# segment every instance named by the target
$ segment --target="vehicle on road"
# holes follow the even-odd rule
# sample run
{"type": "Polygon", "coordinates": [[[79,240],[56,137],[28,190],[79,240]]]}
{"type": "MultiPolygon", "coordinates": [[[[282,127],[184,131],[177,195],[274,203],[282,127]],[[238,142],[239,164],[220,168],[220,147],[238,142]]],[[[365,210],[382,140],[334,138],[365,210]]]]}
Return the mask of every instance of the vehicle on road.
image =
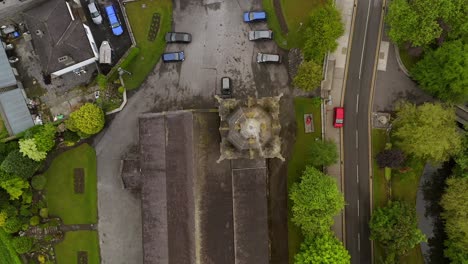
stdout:
{"type": "Polygon", "coordinates": [[[231,80],[229,77],[222,77],[221,80],[221,93],[223,97],[231,97],[232,93],[231,80]]]}
{"type": "Polygon", "coordinates": [[[336,128],[340,128],[343,127],[344,123],[344,108],[342,107],[335,107],[334,110],[333,126],[336,128]]]}
{"type": "Polygon", "coordinates": [[[117,36],[121,35],[123,33],[123,29],[119,19],[118,18],[117,14],[113,5],[110,5],[105,7],[106,12],[112,29],[113,34],[117,36]]]}
{"type": "Polygon", "coordinates": [[[162,60],[165,62],[180,62],[185,60],[185,55],[183,51],[179,51],[177,52],[173,52],[163,53],[162,56],[162,60]]]}
{"type": "Polygon", "coordinates": [[[249,34],[249,40],[253,41],[258,40],[271,40],[273,36],[273,32],[270,30],[260,30],[256,31],[250,31],[249,34]]]}
{"type": "Polygon", "coordinates": [[[265,21],[266,19],[266,12],[262,11],[250,11],[248,12],[244,12],[243,17],[244,22],[252,22],[265,21]]]}
{"type": "Polygon", "coordinates": [[[276,54],[270,54],[262,53],[258,53],[257,56],[257,63],[281,63],[281,59],[280,55],[276,54]]]}
{"type": "Polygon", "coordinates": [[[191,34],[182,32],[168,32],[167,34],[166,32],[165,39],[166,43],[190,43],[192,39],[192,38],[191,34]]]}
{"type": "Polygon", "coordinates": [[[96,3],[94,2],[92,2],[88,4],[88,9],[90,13],[92,19],[94,23],[98,25],[102,23],[102,17],[98,7],[96,3]]]}

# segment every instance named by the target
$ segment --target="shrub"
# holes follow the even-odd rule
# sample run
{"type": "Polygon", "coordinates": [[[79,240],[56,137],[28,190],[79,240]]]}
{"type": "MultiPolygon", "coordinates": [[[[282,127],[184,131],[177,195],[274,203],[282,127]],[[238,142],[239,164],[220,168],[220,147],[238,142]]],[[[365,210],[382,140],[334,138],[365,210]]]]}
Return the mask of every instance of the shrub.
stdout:
{"type": "Polygon", "coordinates": [[[40,223],[40,219],[39,216],[35,216],[31,217],[29,222],[31,226],[36,226],[40,223]]]}
{"type": "Polygon", "coordinates": [[[48,208],[41,208],[39,211],[39,213],[40,217],[44,218],[48,218],[48,208]]]}
{"type": "Polygon", "coordinates": [[[125,90],[126,89],[122,86],[121,85],[118,89],[118,92],[121,94],[123,94],[125,90]]]}
{"type": "Polygon", "coordinates": [[[40,166],[40,163],[33,160],[25,156],[18,150],[11,151],[9,154],[1,164],[0,168],[6,172],[11,174],[16,175],[24,179],[28,179],[33,176],[33,175],[40,166]]]}
{"type": "Polygon", "coordinates": [[[82,106],[78,110],[71,113],[69,119],[65,121],[66,125],[68,129],[75,132],[82,137],[85,137],[96,134],[102,130],[104,126],[105,121],[104,117],[104,113],[101,108],[94,104],[90,103],[87,103],[82,106]]]}
{"type": "Polygon", "coordinates": [[[108,81],[106,76],[102,74],[98,74],[98,76],[96,78],[97,83],[100,88],[105,89],[107,87],[108,81]]]}
{"type": "Polygon", "coordinates": [[[22,254],[30,252],[34,243],[34,239],[30,237],[22,236],[24,237],[16,237],[11,240],[11,243],[13,247],[16,251],[17,253],[22,254]]]}
{"type": "Polygon", "coordinates": [[[21,228],[22,224],[20,220],[16,217],[11,217],[7,219],[3,227],[3,228],[6,233],[10,233],[10,234],[18,232],[21,228]]]}
{"type": "Polygon", "coordinates": [[[45,176],[43,175],[37,175],[32,178],[31,185],[33,189],[38,190],[43,190],[46,184],[47,180],[45,176]]]}

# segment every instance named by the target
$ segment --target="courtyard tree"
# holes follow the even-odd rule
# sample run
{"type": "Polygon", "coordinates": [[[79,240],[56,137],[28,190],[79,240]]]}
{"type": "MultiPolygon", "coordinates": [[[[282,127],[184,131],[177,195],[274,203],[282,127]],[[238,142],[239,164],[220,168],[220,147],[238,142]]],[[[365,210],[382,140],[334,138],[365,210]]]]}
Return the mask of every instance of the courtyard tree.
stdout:
{"type": "Polygon", "coordinates": [[[464,43],[460,40],[455,41],[445,42],[440,48],[428,52],[421,61],[418,62],[413,69],[412,74],[413,78],[418,81],[422,89],[434,96],[444,101],[458,103],[462,103],[468,101],[468,44],[464,43]]]}
{"type": "Polygon", "coordinates": [[[346,264],[350,263],[350,256],[348,252],[343,245],[330,231],[324,233],[313,237],[306,237],[304,241],[301,244],[299,253],[296,254],[294,258],[294,264],[314,264],[318,263],[327,264],[346,264]]]}
{"type": "Polygon", "coordinates": [[[66,122],[66,125],[69,130],[76,132],[82,137],[87,137],[96,134],[102,130],[105,122],[103,110],[93,103],[87,103],[82,106],[76,111],[71,113],[69,118],[66,122]]]}
{"type": "Polygon", "coordinates": [[[344,34],[344,27],[341,19],[341,15],[334,5],[328,4],[317,9],[311,13],[309,20],[309,25],[306,29],[304,34],[305,42],[303,49],[305,60],[313,60],[319,63],[323,61],[324,56],[328,51],[333,52],[338,46],[337,39],[344,34]]]}
{"type": "Polygon", "coordinates": [[[388,167],[391,168],[398,168],[402,166],[404,162],[406,157],[402,150],[398,149],[387,149],[380,152],[376,155],[376,161],[379,167],[382,168],[388,167]]]}
{"type": "Polygon", "coordinates": [[[41,161],[45,159],[47,155],[48,154],[44,151],[39,151],[36,145],[36,143],[34,139],[21,139],[19,142],[20,148],[20,152],[25,156],[35,161],[41,161]]]}
{"type": "Polygon", "coordinates": [[[312,91],[320,87],[321,82],[322,78],[322,65],[313,61],[304,61],[299,67],[298,71],[296,75],[293,80],[293,85],[303,90],[308,91],[312,91]]]}
{"type": "Polygon", "coordinates": [[[391,259],[394,257],[404,256],[408,251],[421,242],[426,241],[426,236],[417,228],[417,218],[414,206],[402,201],[390,201],[388,205],[384,207],[375,209],[372,215],[370,222],[371,239],[377,242],[385,249],[387,256],[387,261],[392,262],[391,259]]]}
{"type": "Polygon", "coordinates": [[[397,117],[393,124],[394,128],[393,135],[396,139],[396,145],[403,150],[406,154],[413,155],[418,158],[435,162],[442,162],[459,153],[461,149],[461,145],[462,141],[455,122],[455,114],[453,109],[439,104],[426,103],[420,106],[416,106],[409,103],[403,103],[397,107],[397,117]]]}
{"type": "Polygon", "coordinates": [[[40,163],[29,158],[30,157],[24,156],[19,150],[15,150],[10,153],[0,165],[0,169],[6,172],[20,177],[24,179],[28,179],[34,175],[34,174],[40,166],[40,163]]]}
{"type": "Polygon", "coordinates": [[[321,141],[323,140],[317,140],[312,142],[309,148],[308,156],[309,160],[308,159],[309,164],[315,167],[325,166],[326,167],[332,165],[338,161],[338,156],[337,145],[333,141],[329,140],[321,141]]]}
{"type": "Polygon", "coordinates": [[[304,235],[309,236],[316,234],[323,233],[329,230],[333,223],[333,217],[341,211],[344,207],[344,198],[342,194],[338,189],[337,185],[334,179],[311,166],[307,166],[303,173],[300,182],[296,183],[291,187],[289,196],[292,202],[292,222],[301,228],[304,235]]]}

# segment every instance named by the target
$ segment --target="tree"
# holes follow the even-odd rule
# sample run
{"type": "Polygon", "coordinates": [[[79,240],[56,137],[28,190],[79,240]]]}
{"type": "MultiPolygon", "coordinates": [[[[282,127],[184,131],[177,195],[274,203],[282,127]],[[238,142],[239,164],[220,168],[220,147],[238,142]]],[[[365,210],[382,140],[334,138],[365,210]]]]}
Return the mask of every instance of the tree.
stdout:
{"type": "Polygon", "coordinates": [[[446,42],[439,48],[428,52],[421,61],[418,62],[413,69],[412,76],[420,84],[422,89],[434,96],[445,101],[457,103],[462,103],[468,101],[468,44],[464,44],[460,39],[456,41],[446,42]]]}
{"type": "Polygon", "coordinates": [[[308,60],[313,60],[317,62],[322,62],[325,54],[329,51],[334,51],[338,45],[336,41],[344,32],[344,27],[341,20],[341,15],[334,5],[325,5],[324,7],[316,9],[315,11],[311,13],[309,20],[309,25],[304,32],[305,42],[303,50],[305,59],[308,60]]]}
{"type": "Polygon", "coordinates": [[[20,148],[20,152],[25,156],[35,161],[41,161],[45,159],[47,155],[48,154],[44,151],[39,151],[36,145],[36,143],[34,139],[21,139],[19,142],[20,148]]]}
{"type": "Polygon", "coordinates": [[[317,140],[312,143],[310,147],[308,152],[309,164],[315,167],[325,166],[326,167],[330,165],[335,164],[338,160],[338,156],[337,145],[333,141],[329,140],[321,141],[323,140],[317,140]]]}
{"type": "Polygon", "coordinates": [[[333,216],[339,213],[344,207],[344,197],[340,192],[334,179],[311,166],[307,166],[303,174],[299,183],[295,183],[291,188],[289,197],[292,201],[292,210],[293,214],[292,221],[303,230],[304,235],[311,235],[319,233],[323,233],[327,231],[333,223],[333,216]]]}
{"type": "Polygon", "coordinates": [[[384,207],[375,209],[370,221],[371,239],[379,243],[386,251],[387,255],[394,256],[403,256],[411,249],[418,244],[426,240],[425,235],[418,229],[416,212],[414,206],[402,201],[390,201],[388,205],[384,207]]]}
{"type": "Polygon", "coordinates": [[[32,248],[34,243],[34,239],[30,237],[25,236],[22,236],[18,237],[14,237],[11,241],[11,243],[13,247],[16,251],[17,253],[22,254],[30,252],[32,248]]]}
{"type": "Polygon", "coordinates": [[[461,146],[461,137],[457,130],[454,109],[445,107],[440,104],[436,104],[426,103],[420,106],[416,106],[408,103],[403,103],[397,109],[397,117],[393,124],[395,128],[393,134],[397,140],[396,145],[403,150],[406,154],[413,155],[418,158],[438,162],[446,161],[450,157],[459,153],[461,146]]]}
{"type": "Polygon", "coordinates": [[[20,178],[16,177],[13,178],[2,182],[0,182],[0,187],[2,187],[10,196],[10,200],[15,200],[19,198],[23,193],[25,189],[29,188],[29,183],[24,180],[20,178]]]}
{"type": "Polygon", "coordinates": [[[38,132],[34,134],[33,138],[36,144],[38,150],[41,151],[47,152],[51,150],[55,145],[55,139],[56,129],[54,125],[49,123],[45,125],[41,126],[38,132]]]}
{"type": "Polygon", "coordinates": [[[315,264],[319,263],[324,264],[345,264],[350,263],[350,256],[348,252],[344,247],[340,241],[329,231],[314,237],[307,237],[301,244],[299,253],[296,254],[294,258],[294,264],[315,264]]]}
{"type": "Polygon", "coordinates": [[[403,152],[399,149],[387,149],[382,151],[376,155],[376,161],[379,167],[382,168],[388,167],[391,168],[398,168],[402,166],[406,158],[403,152]]]}
{"type": "Polygon", "coordinates": [[[322,78],[322,66],[314,61],[304,61],[299,67],[298,71],[296,75],[293,80],[293,85],[298,87],[303,90],[308,91],[312,91],[316,89],[320,86],[322,78]]]}
{"type": "Polygon", "coordinates": [[[4,210],[1,210],[0,213],[0,227],[3,227],[5,225],[8,215],[4,210]]]}
{"type": "Polygon", "coordinates": [[[468,215],[468,177],[460,178],[453,177],[446,180],[447,186],[446,190],[443,195],[440,203],[444,210],[440,216],[445,220],[445,232],[447,233],[448,239],[445,243],[446,247],[444,254],[453,261],[451,263],[465,263],[468,259],[468,221],[467,223],[468,215]]]}
{"type": "Polygon", "coordinates": [[[23,155],[19,150],[16,150],[11,152],[1,164],[0,167],[3,171],[16,175],[24,179],[28,179],[33,176],[33,175],[37,170],[41,164],[23,155]]]}
{"type": "Polygon", "coordinates": [[[72,131],[77,132],[81,137],[85,137],[96,134],[103,129],[105,121],[104,118],[104,114],[101,108],[94,104],[86,103],[76,111],[70,114],[69,118],[66,122],[67,128],[72,131]]]}

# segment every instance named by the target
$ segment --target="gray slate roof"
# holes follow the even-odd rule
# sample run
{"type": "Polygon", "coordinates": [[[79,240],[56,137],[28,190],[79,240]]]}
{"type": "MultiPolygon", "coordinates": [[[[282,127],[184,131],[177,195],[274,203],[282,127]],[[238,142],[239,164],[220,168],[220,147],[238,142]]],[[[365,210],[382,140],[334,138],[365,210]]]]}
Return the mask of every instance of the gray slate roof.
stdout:
{"type": "Polygon", "coordinates": [[[14,86],[16,86],[16,79],[14,75],[9,62],[8,63],[8,58],[6,53],[2,44],[0,42],[0,89],[3,88],[14,86]]]}
{"type": "Polygon", "coordinates": [[[0,99],[1,113],[6,125],[9,132],[14,135],[19,133],[35,125],[26,104],[25,99],[21,90],[17,88],[0,94],[0,99]]]}
{"type": "Polygon", "coordinates": [[[71,57],[75,63],[70,64],[72,65],[94,57],[91,47],[87,38],[85,30],[78,16],[72,21],[66,4],[64,0],[49,0],[25,12],[24,17],[32,37],[35,50],[40,59],[43,71],[50,74],[68,66],[58,61],[59,57],[67,56],[71,57]],[[35,34],[38,30],[43,33],[40,35],[35,34]]]}

